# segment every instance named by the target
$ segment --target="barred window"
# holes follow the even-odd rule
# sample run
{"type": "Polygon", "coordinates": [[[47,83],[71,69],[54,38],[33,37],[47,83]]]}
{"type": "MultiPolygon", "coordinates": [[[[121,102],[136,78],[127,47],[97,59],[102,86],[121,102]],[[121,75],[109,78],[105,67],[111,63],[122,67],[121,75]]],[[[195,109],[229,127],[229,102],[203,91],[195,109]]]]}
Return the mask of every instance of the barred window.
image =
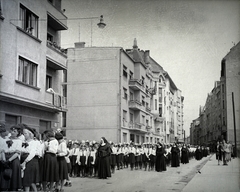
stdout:
{"type": "Polygon", "coordinates": [[[34,86],[37,86],[37,65],[21,57],[19,57],[18,75],[18,80],[26,84],[34,86]]]}

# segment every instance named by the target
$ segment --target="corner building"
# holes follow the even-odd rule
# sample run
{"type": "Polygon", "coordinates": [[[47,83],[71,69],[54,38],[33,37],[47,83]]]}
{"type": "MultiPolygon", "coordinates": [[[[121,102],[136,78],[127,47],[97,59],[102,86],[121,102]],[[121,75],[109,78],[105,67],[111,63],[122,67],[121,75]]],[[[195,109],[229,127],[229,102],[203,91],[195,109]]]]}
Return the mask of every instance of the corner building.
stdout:
{"type": "Polygon", "coordinates": [[[159,77],[164,78],[163,68],[151,58],[148,51],[139,50],[135,38],[133,48],[125,50],[120,47],[85,47],[83,42],[75,43],[75,48],[68,48],[68,80],[67,84],[69,96],[68,97],[67,132],[67,137],[72,139],[97,140],[104,136],[110,141],[122,143],[132,141],[136,143],[153,142],[168,142],[167,137],[168,132],[165,125],[165,118],[163,108],[163,99],[158,99],[164,95],[156,90],[159,88],[164,88],[164,83],[159,81],[159,77]]]}
{"type": "Polygon", "coordinates": [[[67,58],[66,50],[61,48],[61,44],[60,39],[62,30],[67,30],[67,18],[61,10],[61,1],[35,0],[36,1],[21,0],[2,1],[0,3],[0,40],[1,44],[0,53],[0,120],[8,128],[17,123],[24,123],[35,129],[41,133],[47,129],[51,129],[64,128],[66,123],[66,87],[62,84],[66,78],[65,76],[67,68],[66,64],[67,58]]]}

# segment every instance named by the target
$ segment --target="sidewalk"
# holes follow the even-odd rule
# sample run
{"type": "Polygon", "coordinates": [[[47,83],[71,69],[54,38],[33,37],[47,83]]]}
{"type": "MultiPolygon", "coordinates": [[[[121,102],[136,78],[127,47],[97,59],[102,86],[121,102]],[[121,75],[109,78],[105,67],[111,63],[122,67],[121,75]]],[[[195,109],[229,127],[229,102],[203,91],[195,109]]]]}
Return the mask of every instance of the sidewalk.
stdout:
{"type": "Polygon", "coordinates": [[[221,160],[219,166],[215,155],[215,153],[203,167],[200,171],[200,173],[197,173],[191,181],[183,188],[182,192],[240,192],[240,159],[238,158],[232,159],[229,163],[228,161],[228,166],[223,166],[221,160]]]}

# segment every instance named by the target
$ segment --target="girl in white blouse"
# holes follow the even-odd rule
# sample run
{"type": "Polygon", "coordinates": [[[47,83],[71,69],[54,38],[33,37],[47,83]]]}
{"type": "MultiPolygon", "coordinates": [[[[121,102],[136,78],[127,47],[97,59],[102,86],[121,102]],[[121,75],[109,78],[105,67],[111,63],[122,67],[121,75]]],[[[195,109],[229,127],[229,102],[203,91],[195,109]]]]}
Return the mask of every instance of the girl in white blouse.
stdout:
{"type": "Polygon", "coordinates": [[[59,144],[57,152],[57,159],[59,167],[59,183],[57,187],[58,191],[62,192],[63,191],[63,187],[65,182],[68,178],[68,170],[67,163],[65,157],[66,156],[68,152],[67,151],[67,146],[65,140],[63,139],[63,135],[61,133],[57,132],[55,135],[55,138],[58,140],[59,144]]]}
{"type": "Polygon", "coordinates": [[[10,135],[9,140],[10,138],[9,142],[11,142],[11,145],[8,145],[8,149],[5,152],[6,159],[9,163],[12,170],[12,175],[10,185],[10,191],[17,191],[17,190],[22,188],[21,167],[20,169],[20,155],[22,148],[22,140],[21,140],[18,138],[21,134],[21,127],[17,125],[15,125],[10,128],[11,137],[10,135]]]}
{"type": "Polygon", "coordinates": [[[57,160],[57,156],[56,156],[59,144],[57,140],[55,138],[53,131],[46,131],[45,134],[46,138],[45,145],[45,152],[43,166],[43,174],[42,178],[43,184],[43,190],[46,191],[46,185],[48,181],[50,184],[50,189],[48,190],[52,191],[54,183],[59,181],[59,169],[57,160]]]}
{"type": "Polygon", "coordinates": [[[35,131],[31,128],[30,127],[26,127],[23,129],[23,133],[25,138],[25,143],[23,146],[22,151],[29,154],[28,155],[27,157],[21,165],[22,168],[24,172],[23,177],[23,186],[25,190],[25,191],[29,191],[31,186],[33,189],[33,190],[37,192],[37,189],[36,184],[39,183],[39,170],[38,157],[36,156],[38,148],[38,143],[34,141],[34,135],[35,131]]]}

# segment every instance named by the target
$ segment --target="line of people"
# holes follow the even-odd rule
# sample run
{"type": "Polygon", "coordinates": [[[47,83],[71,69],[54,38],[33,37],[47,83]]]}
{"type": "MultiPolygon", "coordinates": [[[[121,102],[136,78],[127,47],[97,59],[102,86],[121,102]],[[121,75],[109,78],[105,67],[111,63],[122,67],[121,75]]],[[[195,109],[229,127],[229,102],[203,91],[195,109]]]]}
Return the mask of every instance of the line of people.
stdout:
{"type": "Polygon", "coordinates": [[[197,157],[197,150],[188,146],[184,144],[179,146],[175,143],[172,145],[165,145],[159,142],[155,144],[148,143],[138,144],[132,142],[123,144],[119,143],[108,142],[105,137],[101,137],[99,142],[93,141],[83,141],[79,142],[78,140],[73,141],[65,139],[59,128],[57,131],[48,130],[40,135],[36,130],[25,124],[20,124],[12,126],[9,131],[5,129],[4,124],[0,124],[0,187],[1,191],[17,191],[21,189],[28,191],[32,190],[35,191],[41,190],[46,191],[63,191],[63,187],[71,186],[70,177],[96,177],[102,179],[108,178],[117,170],[128,168],[133,171],[134,170],[157,171],[157,172],[166,171],[168,167],[178,167],[181,163],[185,164],[190,162],[188,161],[195,156],[197,157]]]}
{"type": "Polygon", "coordinates": [[[64,182],[69,179],[68,174],[68,168],[66,159],[68,151],[67,150],[66,142],[60,132],[46,131],[41,135],[42,139],[40,141],[40,134],[34,129],[25,124],[18,124],[11,127],[10,131],[6,130],[5,125],[1,123],[0,126],[0,166],[1,164],[0,173],[0,191],[17,191],[21,190],[28,191],[32,190],[35,191],[41,190],[46,191],[63,191],[64,182]]]}
{"type": "MultiPolygon", "coordinates": [[[[104,142],[108,147],[108,156],[106,157],[107,161],[107,166],[110,170],[106,171],[109,172],[114,173],[116,169],[119,170],[125,168],[129,168],[132,170],[141,170],[150,171],[152,170],[161,172],[162,171],[166,171],[167,166],[176,167],[180,166],[180,162],[184,164],[189,163],[189,159],[192,159],[195,155],[195,150],[189,146],[183,145],[179,146],[175,143],[172,145],[165,145],[161,143],[153,144],[148,143],[138,144],[134,144],[133,142],[121,144],[122,143],[117,144],[108,141],[104,138],[104,142]]],[[[99,165],[99,158],[98,149],[101,145],[102,142],[98,143],[95,141],[90,141],[92,142],[82,140],[80,143],[78,140],[72,141],[70,140],[67,145],[70,151],[69,156],[70,161],[72,166],[70,173],[70,177],[99,177],[98,169],[102,167],[99,165]]],[[[106,178],[105,176],[102,177],[106,178]]]]}

